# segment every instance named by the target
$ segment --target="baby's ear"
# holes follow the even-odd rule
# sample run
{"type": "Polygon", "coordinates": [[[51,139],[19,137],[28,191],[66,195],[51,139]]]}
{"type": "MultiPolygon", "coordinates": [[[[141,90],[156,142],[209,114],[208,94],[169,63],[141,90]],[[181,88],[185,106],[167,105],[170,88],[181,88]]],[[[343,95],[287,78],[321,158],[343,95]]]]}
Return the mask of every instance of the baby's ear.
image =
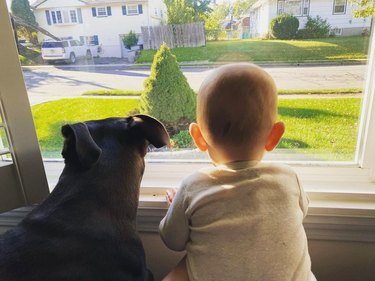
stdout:
{"type": "Polygon", "coordinates": [[[207,143],[203,136],[200,128],[198,124],[196,123],[191,123],[189,127],[189,132],[197,148],[203,152],[207,151],[208,147],[207,143]]]}
{"type": "Polygon", "coordinates": [[[283,122],[278,122],[274,124],[270,133],[268,137],[267,142],[265,146],[265,150],[268,151],[272,151],[278,144],[285,131],[285,126],[283,122]]]}

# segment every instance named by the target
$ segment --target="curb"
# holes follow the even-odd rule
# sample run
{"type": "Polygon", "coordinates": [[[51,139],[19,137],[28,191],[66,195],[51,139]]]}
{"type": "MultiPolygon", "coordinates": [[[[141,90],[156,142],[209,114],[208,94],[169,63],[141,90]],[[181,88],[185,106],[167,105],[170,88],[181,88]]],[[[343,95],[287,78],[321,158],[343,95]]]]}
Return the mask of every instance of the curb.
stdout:
{"type": "MultiPolygon", "coordinates": [[[[265,61],[261,62],[249,62],[264,67],[298,67],[296,66],[307,67],[309,66],[314,67],[323,66],[356,65],[365,65],[367,62],[367,60],[358,60],[354,61],[315,61],[293,62],[269,62],[265,61]]],[[[129,69],[150,69],[152,64],[151,63],[133,64],[126,64],[123,63],[119,64],[89,64],[61,65],[41,65],[25,66],[21,66],[23,70],[30,70],[40,68],[57,68],[76,69],[95,68],[118,67],[123,67],[129,69]]],[[[233,63],[239,63],[237,62],[216,62],[198,61],[196,62],[183,62],[179,63],[179,66],[185,68],[214,68],[223,65],[233,63]]]]}

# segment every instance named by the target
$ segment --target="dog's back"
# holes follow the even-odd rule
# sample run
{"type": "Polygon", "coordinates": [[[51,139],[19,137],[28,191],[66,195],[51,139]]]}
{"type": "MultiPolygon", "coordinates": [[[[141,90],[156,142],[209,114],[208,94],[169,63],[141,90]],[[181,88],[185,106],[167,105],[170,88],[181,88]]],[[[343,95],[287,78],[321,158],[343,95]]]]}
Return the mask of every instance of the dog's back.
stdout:
{"type": "Polygon", "coordinates": [[[149,142],[159,147],[168,143],[168,136],[163,126],[156,120],[147,116],[137,116],[126,118],[114,118],[77,124],[63,127],[63,134],[65,138],[63,153],[66,165],[57,185],[48,198],[31,212],[17,227],[0,236],[0,280],[5,281],[76,281],[117,281],[136,281],[153,280],[146,267],[144,250],[135,228],[135,222],[138,203],[139,188],[144,169],[144,157],[149,142]]]}

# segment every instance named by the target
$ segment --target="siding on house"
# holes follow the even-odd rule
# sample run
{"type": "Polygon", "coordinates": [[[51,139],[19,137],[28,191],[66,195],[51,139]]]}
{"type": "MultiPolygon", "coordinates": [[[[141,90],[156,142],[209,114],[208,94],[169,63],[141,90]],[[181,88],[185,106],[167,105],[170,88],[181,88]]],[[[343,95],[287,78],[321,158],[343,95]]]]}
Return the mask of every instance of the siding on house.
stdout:
{"type": "MultiPolygon", "coordinates": [[[[101,47],[100,57],[122,57],[124,53],[124,49],[120,38],[132,31],[141,35],[141,26],[149,26],[158,25],[165,19],[166,13],[165,6],[161,0],[139,1],[130,0],[128,1],[102,1],[98,4],[93,1],[65,0],[47,0],[36,7],[34,14],[39,25],[53,34],[58,37],[72,37],[77,40],[94,42],[97,41],[101,47]],[[76,11],[77,22],[65,22],[58,24],[53,24],[53,18],[52,11],[55,12],[54,17],[56,17],[56,11],[76,11]],[[137,8],[139,14],[134,14],[128,13],[126,8],[122,7],[130,5],[137,8]],[[105,17],[100,15],[101,12],[106,13],[105,17]],[[98,8],[102,8],[99,13],[98,8]],[[160,16],[163,15],[164,19],[160,16]]],[[[49,38],[42,34],[39,34],[39,40],[42,41],[49,38]]]]}
{"type": "MultiPolygon", "coordinates": [[[[332,28],[342,33],[337,35],[358,35],[366,28],[370,28],[371,18],[354,18],[352,15],[352,7],[349,1],[347,1],[345,13],[343,14],[333,14],[334,0],[310,0],[309,11],[309,16],[314,17],[319,16],[326,20],[327,19],[332,28]]],[[[263,36],[269,32],[269,26],[271,19],[277,16],[277,0],[259,0],[250,8],[250,29],[251,37],[259,37],[263,36]]],[[[300,29],[304,27],[307,21],[307,16],[297,16],[300,22],[300,29]]]]}

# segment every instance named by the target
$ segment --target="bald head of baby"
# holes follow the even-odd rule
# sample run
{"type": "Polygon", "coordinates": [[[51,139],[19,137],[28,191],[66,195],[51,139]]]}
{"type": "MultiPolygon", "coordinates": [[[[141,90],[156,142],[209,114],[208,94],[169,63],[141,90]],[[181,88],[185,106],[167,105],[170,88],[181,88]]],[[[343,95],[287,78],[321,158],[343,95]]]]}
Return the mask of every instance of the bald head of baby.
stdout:
{"type": "Polygon", "coordinates": [[[237,149],[247,149],[257,144],[264,145],[276,119],[277,111],[277,92],[275,84],[270,75],[260,68],[252,64],[243,63],[226,65],[215,69],[203,82],[198,94],[197,105],[197,120],[203,135],[207,142],[222,148],[229,147],[237,149]]]}

